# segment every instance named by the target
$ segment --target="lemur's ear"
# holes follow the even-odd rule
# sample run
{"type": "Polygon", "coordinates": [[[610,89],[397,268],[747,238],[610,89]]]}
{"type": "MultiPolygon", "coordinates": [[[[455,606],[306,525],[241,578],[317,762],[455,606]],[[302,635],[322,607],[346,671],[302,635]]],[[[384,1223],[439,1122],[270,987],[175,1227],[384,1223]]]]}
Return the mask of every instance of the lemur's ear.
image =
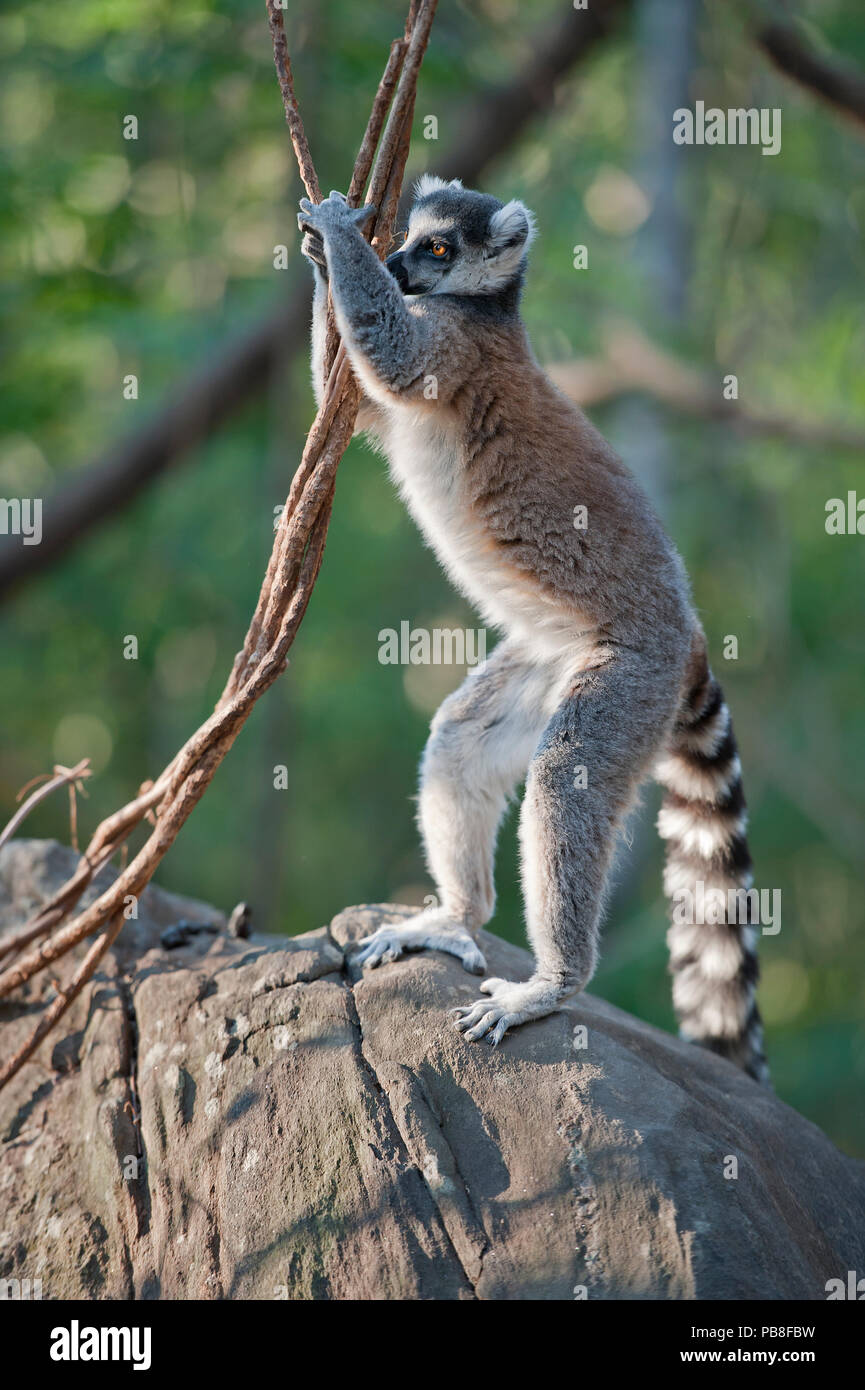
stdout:
{"type": "Polygon", "coordinates": [[[511,200],[495,213],[490,221],[485,252],[486,259],[495,258],[501,267],[515,270],[535,236],[535,224],[533,214],[519,200],[511,200]]]}

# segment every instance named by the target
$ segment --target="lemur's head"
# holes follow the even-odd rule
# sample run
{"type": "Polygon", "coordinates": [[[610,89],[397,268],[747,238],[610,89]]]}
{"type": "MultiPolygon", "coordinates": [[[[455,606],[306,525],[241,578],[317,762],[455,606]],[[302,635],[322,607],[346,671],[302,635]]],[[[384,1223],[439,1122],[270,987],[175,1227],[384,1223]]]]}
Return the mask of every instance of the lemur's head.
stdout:
{"type": "Polygon", "coordinates": [[[439,293],[494,297],[519,289],[525,270],[526,254],[534,233],[533,215],[516,199],[504,205],[494,197],[464,188],[458,179],[447,182],[426,173],[418,180],[404,245],[385,262],[406,295],[439,293]]]}

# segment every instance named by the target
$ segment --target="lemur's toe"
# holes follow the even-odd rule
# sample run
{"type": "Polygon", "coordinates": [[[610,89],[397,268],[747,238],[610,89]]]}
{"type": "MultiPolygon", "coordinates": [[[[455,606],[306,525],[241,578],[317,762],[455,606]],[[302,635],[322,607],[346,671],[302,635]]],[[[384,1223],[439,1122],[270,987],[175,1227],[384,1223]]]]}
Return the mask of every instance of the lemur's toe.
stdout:
{"type": "Polygon", "coordinates": [[[486,968],[486,962],[482,953],[473,941],[469,940],[460,954],[461,961],[465,970],[474,974],[482,974],[486,968]]]}
{"type": "Polygon", "coordinates": [[[508,1030],[514,1023],[518,1022],[517,1016],[505,1014],[497,1023],[488,1036],[488,1040],[492,1046],[497,1047],[502,1040],[508,1030]]]}
{"type": "MultiPolygon", "coordinates": [[[[455,1021],[456,1028],[470,1041],[477,1041],[485,1037],[492,1046],[498,1046],[508,1029],[521,1021],[518,1014],[504,1012],[501,1006],[493,1003],[488,999],[482,999],[469,1006],[461,1006],[449,1012],[460,1015],[455,1021]]],[[[492,984],[503,983],[494,980],[492,984]]]]}
{"type": "Polygon", "coordinates": [[[489,1010],[489,1000],[480,1000],[469,1006],[461,1006],[458,1012],[462,1015],[457,1018],[455,1025],[458,1030],[466,1033],[481,1021],[483,1017],[489,1010]]]}
{"type": "Polygon", "coordinates": [[[482,993],[490,994],[494,994],[499,987],[506,984],[506,981],[497,977],[491,977],[482,982],[479,987],[482,993]]]}
{"type": "Polygon", "coordinates": [[[367,967],[374,968],[382,962],[389,962],[397,959],[402,952],[402,945],[389,933],[378,931],[370,936],[362,939],[359,944],[360,948],[355,958],[355,963],[363,968],[367,967]]]}
{"type": "Polygon", "coordinates": [[[483,1014],[477,1023],[465,1031],[466,1038],[471,1041],[476,1041],[482,1038],[496,1022],[498,1016],[496,1010],[490,1010],[483,1014]]]}

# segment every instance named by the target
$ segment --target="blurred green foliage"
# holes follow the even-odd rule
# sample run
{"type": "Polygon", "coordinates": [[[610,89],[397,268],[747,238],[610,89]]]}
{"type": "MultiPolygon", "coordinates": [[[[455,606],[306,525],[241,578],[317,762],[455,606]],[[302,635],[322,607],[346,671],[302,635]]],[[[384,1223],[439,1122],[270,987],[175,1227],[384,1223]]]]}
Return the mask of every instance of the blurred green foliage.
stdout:
{"type": "MultiPolygon", "coordinates": [[[[262,315],[303,276],[294,213],[299,189],[282,117],[263,5],[197,0],[82,0],[68,7],[12,2],[0,16],[3,389],[0,411],[0,495],[43,496],[147,419],[188,371],[262,315]],[[273,247],[287,243],[290,270],[273,269],[273,247]],[[125,401],[120,383],[134,372],[141,398],[125,401]],[[125,115],[138,116],[138,141],[121,138],[125,115]]],[[[684,555],[742,744],[758,885],[783,890],[783,931],[763,940],[763,1005],[777,1090],[849,1150],[865,1153],[865,940],[862,893],[865,757],[863,537],[826,535],[825,501],[865,487],[861,459],[848,452],[732,433],[722,425],[612,405],[591,413],[641,473],[640,419],[647,419],[663,453],[647,480],[684,555]],[[725,635],[739,637],[739,660],[722,659],[725,635]]],[[[736,372],[741,403],[814,419],[865,423],[863,252],[865,146],[850,126],[768,68],[732,7],[708,6],[700,13],[689,89],[709,103],[783,108],[783,150],[775,159],[751,147],[681,150],[675,195],[690,245],[684,314],[661,322],[643,247],[656,211],[642,179],[637,96],[650,56],[629,20],[560,86],[555,107],[484,175],[487,189],[530,202],[540,224],[524,311],[541,360],[597,354],[605,319],[627,314],[658,342],[717,376],[736,372]],[[589,270],[572,268],[574,244],[589,246],[589,270]]],[[[428,891],[413,820],[416,767],[430,713],[461,672],[380,665],[377,633],[406,619],[414,626],[477,625],[421,543],[374,454],[355,442],[342,465],[323,571],[287,673],[261,704],[159,874],[163,884],[230,908],[241,897],[253,903],[258,928],[296,933],[319,925],[353,901],[421,899],[428,891]],[[274,790],[274,767],[287,765],[289,790],[274,790]]],[[[313,411],[306,361],[300,357],[216,438],[7,604],[0,617],[3,741],[0,804],[9,815],[19,786],[54,763],[91,755],[98,772],[80,813],[84,834],[154,774],[211,709],[247,625],[269,551],[273,512],[284,498],[313,411]],[[124,638],[138,637],[139,659],[123,659],[124,638]]],[[[401,3],[301,0],[286,17],[298,91],[323,187],[345,186],[387,46],[402,24],[401,3]]],[[[644,1018],[672,1028],[653,791],[621,861],[595,991],[644,1018]]],[[[417,108],[438,115],[440,149],[450,142],[467,98],[514,72],[560,4],[442,3],[417,108]]],[[[802,5],[808,35],[865,66],[865,15],[854,0],[802,5]]],[[[495,931],[523,940],[513,814],[502,834],[495,931]]],[[[34,814],[26,833],[68,837],[68,812],[60,796],[34,814]]],[[[411,170],[436,169],[436,143],[424,141],[418,120],[411,170]]]]}

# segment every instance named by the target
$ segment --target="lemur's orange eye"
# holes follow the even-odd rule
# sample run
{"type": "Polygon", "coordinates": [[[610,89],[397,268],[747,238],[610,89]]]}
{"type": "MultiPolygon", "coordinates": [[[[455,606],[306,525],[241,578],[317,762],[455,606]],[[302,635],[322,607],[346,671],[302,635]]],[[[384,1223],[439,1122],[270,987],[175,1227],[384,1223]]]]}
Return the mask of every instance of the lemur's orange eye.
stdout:
{"type": "Polygon", "coordinates": [[[431,245],[431,251],[434,257],[441,258],[447,254],[449,248],[444,242],[438,241],[434,241],[431,245]]]}

